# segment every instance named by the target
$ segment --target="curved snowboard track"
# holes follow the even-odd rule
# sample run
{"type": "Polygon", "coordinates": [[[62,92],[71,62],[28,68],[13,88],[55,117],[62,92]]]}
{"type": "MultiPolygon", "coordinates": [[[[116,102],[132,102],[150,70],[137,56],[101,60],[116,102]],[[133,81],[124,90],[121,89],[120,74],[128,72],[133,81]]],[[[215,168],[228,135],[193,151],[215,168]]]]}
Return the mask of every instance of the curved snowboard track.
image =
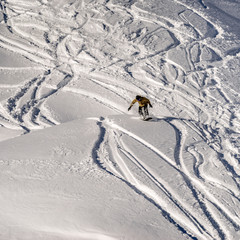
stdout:
{"type": "Polygon", "coordinates": [[[179,134],[177,138],[175,149],[176,152],[174,156],[173,161],[157,148],[136,134],[116,124],[113,120],[105,119],[101,119],[98,123],[101,134],[94,150],[94,158],[101,169],[119,178],[131,187],[133,190],[142,195],[160,210],[162,215],[171,223],[175,225],[182,233],[186,234],[192,239],[215,239],[219,237],[219,239],[230,239],[231,235],[225,227],[226,221],[234,227],[239,229],[239,219],[226,207],[217,198],[212,192],[218,185],[204,179],[194,172],[190,173],[182,158],[182,154],[186,132],[183,133],[186,128],[178,123],[175,125],[168,120],[159,120],[159,122],[164,121],[169,122],[176,129],[176,135],[179,134]],[[177,186],[172,186],[165,179],[161,177],[161,172],[156,172],[156,168],[158,169],[164,161],[168,166],[174,174],[167,177],[171,178],[179,174],[182,180],[181,185],[185,186],[184,190],[186,195],[190,194],[195,202],[194,212],[188,209],[192,208],[181,193],[177,186]],[[129,139],[126,143],[123,139],[129,138],[141,146],[141,155],[145,156],[142,160],[136,155],[140,154],[129,148],[129,139]],[[151,166],[149,159],[154,154],[158,161],[157,165],[151,166]],[[223,221],[218,218],[221,213],[226,219],[223,221]]]}
{"type": "Polygon", "coordinates": [[[11,132],[11,136],[27,133],[83,117],[95,117],[96,109],[104,117],[98,120],[100,132],[99,137],[92,151],[92,159],[103,170],[119,178],[136,192],[143,196],[156,207],[167,220],[190,238],[195,239],[220,239],[239,240],[240,223],[239,196],[240,183],[239,152],[240,143],[239,72],[240,57],[239,52],[240,40],[238,36],[226,31],[229,19],[236,22],[234,14],[239,5],[234,2],[219,3],[217,7],[206,1],[153,0],[149,1],[100,1],[74,0],[70,1],[24,0],[5,0],[0,2],[1,16],[0,52],[7,59],[0,62],[0,70],[2,78],[0,82],[0,125],[2,129],[11,132]],[[125,110],[135,94],[141,94],[150,98],[154,107],[152,113],[157,116],[149,123],[138,122],[126,114],[125,110]],[[163,123],[172,133],[170,146],[157,144],[168,135],[158,135],[162,130],[163,123]],[[118,121],[117,117],[105,117],[109,111],[123,121],[118,121]],[[232,7],[233,17],[229,16],[228,10],[232,7]],[[216,15],[220,15],[223,24],[220,24],[216,15]],[[222,4],[227,7],[222,10],[222,4]],[[152,130],[153,125],[156,132],[152,130]]]}

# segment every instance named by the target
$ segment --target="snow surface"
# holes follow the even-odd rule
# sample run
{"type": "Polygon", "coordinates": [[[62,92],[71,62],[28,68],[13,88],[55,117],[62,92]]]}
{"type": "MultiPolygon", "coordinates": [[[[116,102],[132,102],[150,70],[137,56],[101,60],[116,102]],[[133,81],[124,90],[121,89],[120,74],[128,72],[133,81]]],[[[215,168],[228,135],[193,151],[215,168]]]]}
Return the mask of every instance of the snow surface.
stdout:
{"type": "Polygon", "coordinates": [[[236,0],[38,0],[2,0],[0,4],[0,164],[0,240],[70,240],[74,239],[129,240],[183,240],[187,239],[212,240],[240,240],[240,150],[240,24],[240,2],[236,0]],[[137,94],[145,96],[151,100],[153,106],[150,110],[152,120],[144,122],[138,118],[136,105],[128,112],[129,105],[137,94]]]}

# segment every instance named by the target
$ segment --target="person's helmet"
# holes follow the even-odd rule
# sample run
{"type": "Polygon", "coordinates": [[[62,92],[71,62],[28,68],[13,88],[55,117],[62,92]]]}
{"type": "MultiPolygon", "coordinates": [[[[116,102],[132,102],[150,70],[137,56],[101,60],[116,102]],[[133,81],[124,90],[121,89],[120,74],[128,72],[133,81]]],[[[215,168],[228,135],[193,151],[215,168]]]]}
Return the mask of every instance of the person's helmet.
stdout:
{"type": "Polygon", "coordinates": [[[136,98],[139,102],[141,100],[141,96],[137,95],[136,98]]]}

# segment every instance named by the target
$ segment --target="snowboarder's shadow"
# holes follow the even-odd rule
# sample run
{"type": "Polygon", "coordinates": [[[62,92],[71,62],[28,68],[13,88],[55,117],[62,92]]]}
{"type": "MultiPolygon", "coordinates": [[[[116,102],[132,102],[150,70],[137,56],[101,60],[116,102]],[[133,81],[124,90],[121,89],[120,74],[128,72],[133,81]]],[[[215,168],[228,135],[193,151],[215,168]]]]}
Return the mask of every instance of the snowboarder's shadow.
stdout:
{"type": "Polygon", "coordinates": [[[184,122],[188,122],[197,123],[198,121],[191,119],[184,118],[172,117],[158,117],[152,116],[151,119],[148,120],[148,122],[160,122],[162,121],[169,122],[169,123],[175,120],[184,122]]]}

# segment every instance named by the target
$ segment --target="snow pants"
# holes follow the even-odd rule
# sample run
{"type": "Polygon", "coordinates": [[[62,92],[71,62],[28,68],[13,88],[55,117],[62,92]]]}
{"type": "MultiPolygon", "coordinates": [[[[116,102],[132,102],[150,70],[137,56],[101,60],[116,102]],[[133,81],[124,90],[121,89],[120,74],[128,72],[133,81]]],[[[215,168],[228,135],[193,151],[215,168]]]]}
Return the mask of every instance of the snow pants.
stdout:
{"type": "Polygon", "coordinates": [[[139,115],[144,117],[144,118],[149,115],[148,109],[147,105],[143,105],[145,106],[139,106],[139,115]]]}

